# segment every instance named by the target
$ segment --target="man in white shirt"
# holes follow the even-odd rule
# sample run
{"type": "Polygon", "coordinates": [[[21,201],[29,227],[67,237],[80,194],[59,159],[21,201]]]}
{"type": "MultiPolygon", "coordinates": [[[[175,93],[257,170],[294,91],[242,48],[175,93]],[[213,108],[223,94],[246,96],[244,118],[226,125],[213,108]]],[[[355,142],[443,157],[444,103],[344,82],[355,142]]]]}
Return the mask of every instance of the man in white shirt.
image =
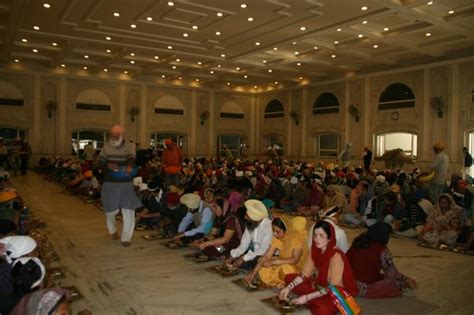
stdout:
{"type": "Polygon", "coordinates": [[[227,264],[231,264],[235,267],[239,267],[246,270],[252,270],[257,263],[259,258],[265,254],[271,244],[273,234],[271,221],[268,217],[268,213],[266,207],[261,201],[253,199],[245,201],[244,205],[246,208],[245,223],[246,227],[239,246],[230,252],[230,256],[226,261],[227,264]]]}
{"type": "Polygon", "coordinates": [[[433,150],[435,154],[435,158],[429,166],[428,168],[428,172],[434,171],[435,173],[430,185],[429,192],[431,201],[435,204],[439,203],[438,202],[439,196],[443,191],[446,181],[447,174],[449,163],[449,158],[444,151],[445,147],[444,144],[438,143],[433,145],[433,150]]]}
{"type": "Polygon", "coordinates": [[[188,244],[192,241],[203,238],[205,236],[211,231],[213,222],[213,217],[211,208],[205,205],[198,194],[190,193],[184,195],[180,198],[180,202],[188,208],[188,212],[181,221],[178,227],[178,234],[175,238],[175,241],[178,241],[184,244],[188,244]],[[192,223],[194,223],[195,228],[190,228],[192,223]]]}

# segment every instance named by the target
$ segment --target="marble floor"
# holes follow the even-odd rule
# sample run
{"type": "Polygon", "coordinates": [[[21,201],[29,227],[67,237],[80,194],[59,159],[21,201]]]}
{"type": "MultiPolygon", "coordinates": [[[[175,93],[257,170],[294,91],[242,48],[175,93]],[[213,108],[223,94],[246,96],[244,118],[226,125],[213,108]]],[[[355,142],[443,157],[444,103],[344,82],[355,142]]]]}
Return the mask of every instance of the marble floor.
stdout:
{"type": "MultiPolygon", "coordinates": [[[[74,312],[87,307],[94,314],[230,314],[279,314],[259,300],[276,294],[270,290],[249,293],[230,281],[238,277],[225,279],[204,270],[214,263],[194,264],[185,260],[181,255],[193,252],[189,249],[170,250],[160,245],[160,241],[146,241],[140,237],[147,232],[136,232],[131,247],[124,248],[119,241],[111,241],[106,229],[104,216],[95,206],[88,204],[73,196],[61,194],[59,185],[44,180],[38,175],[31,172],[26,176],[13,178],[13,183],[35,215],[47,222],[47,235],[61,258],[59,264],[66,272],[67,277],[62,281],[62,285],[75,285],[84,294],[84,299],[73,303],[74,312]]],[[[365,314],[414,314],[474,314],[474,257],[416,247],[414,240],[391,238],[389,245],[395,257],[396,264],[403,273],[417,280],[419,288],[401,298],[380,300],[359,300],[365,314]]],[[[349,240],[353,239],[362,230],[347,230],[349,240]]],[[[299,314],[310,314],[307,310],[299,314]]]]}

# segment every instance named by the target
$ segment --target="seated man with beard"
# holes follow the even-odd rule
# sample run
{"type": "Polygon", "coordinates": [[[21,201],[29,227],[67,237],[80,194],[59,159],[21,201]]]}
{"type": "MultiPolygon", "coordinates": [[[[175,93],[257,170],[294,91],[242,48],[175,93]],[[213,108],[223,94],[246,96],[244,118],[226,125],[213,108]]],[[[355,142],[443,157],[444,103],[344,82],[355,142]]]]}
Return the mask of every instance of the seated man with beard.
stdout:
{"type": "Polygon", "coordinates": [[[256,266],[258,259],[266,253],[271,244],[273,234],[271,221],[268,217],[268,213],[264,204],[258,200],[250,199],[245,202],[244,205],[246,209],[245,222],[245,230],[239,246],[231,251],[229,256],[226,261],[227,266],[228,265],[232,264],[233,267],[239,267],[246,270],[251,270],[256,266]]]}

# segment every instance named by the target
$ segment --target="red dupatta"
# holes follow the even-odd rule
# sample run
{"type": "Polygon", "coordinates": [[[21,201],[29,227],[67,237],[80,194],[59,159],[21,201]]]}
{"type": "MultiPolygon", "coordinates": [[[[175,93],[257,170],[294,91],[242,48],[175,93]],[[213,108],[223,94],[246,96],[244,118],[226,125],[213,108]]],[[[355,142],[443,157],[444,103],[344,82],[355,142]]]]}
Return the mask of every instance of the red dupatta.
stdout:
{"type": "MultiPolygon", "coordinates": [[[[358,292],[357,284],[349,262],[345,254],[341,250],[336,247],[336,237],[335,230],[331,223],[328,223],[331,232],[331,236],[329,240],[328,245],[324,253],[322,253],[321,249],[317,248],[313,239],[312,244],[311,255],[315,267],[318,271],[316,280],[317,284],[326,287],[329,285],[328,280],[328,276],[330,261],[334,254],[339,253],[343,260],[344,266],[342,279],[344,288],[347,292],[353,296],[357,296],[358,292]]],[[[314,236],[314,229],[313,231],[313,238],[314,236]]]]}

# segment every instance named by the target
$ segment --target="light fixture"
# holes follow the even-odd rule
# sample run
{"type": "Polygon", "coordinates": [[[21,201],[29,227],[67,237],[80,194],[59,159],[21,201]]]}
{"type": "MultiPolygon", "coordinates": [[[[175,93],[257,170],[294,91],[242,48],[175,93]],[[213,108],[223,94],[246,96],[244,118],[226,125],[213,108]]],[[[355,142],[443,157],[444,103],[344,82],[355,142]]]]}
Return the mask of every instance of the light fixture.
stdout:
{"type": "Polygon", "coordinates": [[[172,69],[176,69],[176,65],[175,67],[173,64],[172,69]]]}
{"type": "Polygon", "coordinates": [[[52,6],[48,3],[43,3],[43,7],[45,8],[49,8],[52,6]]]}
{"type": "Polygon", "coordinates": [[[253,17],[249,17],[248,20],[249,22],[253,22],[254,18],[253,20],[253,17]]]}
{"type": "Polygon", "coordinates": [[[16,63],[19,63],[19,59],[14,59],[15,64],[16,63]]]}
{"type": "Polygon", "coordinates": [[[219,68],[221,68],[221,65],[219,64],[216,66],[219,68]]]}
{"type": "Polygon", "coordinates": [[[229,86],[232,84],[229,82],[225,83],[229,86]]]}
{"type": "Polygon", "coordinates": [[[341,32],[342,30],[343,29],[339,28],[338,27],[337,32],[341,32]]]}
{"type": "Polygon", "coordinates": [[[33,26],[33,29],[36,30],[40,30],[40,27],[38,26],[33,26]]]}
{"type": "Polygon", "coordinates": [[[301,31],[305,31],[306,29],[307,28],[303,26],[301,27],[300,28],[301,31]]]}
{"type": "Polygon", "coordinates": [[[333,58],[336,58],[336,55],[334,54],[330,56],[333,58]]]}
{"type": "Polygon", "coordinates": [[[178,77],[179,80],[183,80],[182,79],[181,75],[180,77],[178,77]]]}
{"type": "Polygon", "coordinates": [[[260,42],[255,42],[255,45],[258,46],[260,45],[260,42]]]}
{"type": "Polygon", "coordinates": [[[106,40],[110,41],[113,39],[109,36],[105,37],[106,40]]]}
{"type": "Polygon", "coordinates": [[[295,55],[299,55],[299,52],[297,51],[294,52],[295,55]]]}
{"type": "Polygon", "coordinates": [[[312,47],[315,49],[313,50],[318,50],[318,47],[316,46],[312,47]]]}
{"type": "Polygon", "coordinates": [[[433,1],[429,1],[428,3],[427,1],[427,5],[432,5],[433,3],[433,1]]]}
{"type": "Polygon", "coordinates": [[[334,44],[339,44],[339,41],[335,40],[337,41],[334,41],[334,44]]]}
{"type": "Polygon", "coordinates": [[[111,53],[111,50],[109,49],[106,50],[107,53],[111,53]]]}
{"type": "Polygon", "coordinates": [[[361,23],[363,24],[367,24],[368,22],[369,21],[365,20],[361,23]]]}
{"type": "Polygon", "coordinates": [[[261,61],[265,64],[267,63],[267,60],[265,60],[261,61]]]}
{"type": "Polygon", "coordinates": [[[242,5],[241,3],[241,8],[247,8],[247,6],[244,2],[242,5]]]}
{"type": "Polygon", "coordinates": [[[25,43],[29,41],[28,40],[24,38],[21,40],[21,41],[25,43]]]}
{"type": "Polygon", "coordinates": [[[364,6],[360,8],[362,9],[360,10],[364,11],[368,10],[368,7],[366,6],[364,6]]]}
{"type": "Polygon", "coordinates": [[[130,27],[133,28],[137,28],[137,25],[135,24],[131,24],[130,27]]]}
{"type": "Polygon", "coordinates": [[[227,56],[225,54],[221,54],[221,57],[224,58],[227,56]]]}
{"type": "Polygon", "coordinates": [[[240,67],[238,67],[234,68],[238,71],[240,71],[240,67]]]}
{"type": "Polygon", "coordinates": [[[385,26],[384,31],[389,31],[389,29],[390,28],[386,27],[385,26]]]}
{"type": "Polygon", "coordinates": [[[151,17],[147,17],[147,19],[146,17],[147,21],[151,22],[152,20],[153,22],[153,18],[151,17]]]}
{"type": "Polygon", "coordinates": [[[373,46],[374,49],[378,48],[378,45],[376,44],[374,45],[373,46]]]}
{"type": "Polygon", "coordinates": [[[115,13],[114,11],[113,16],[118,17],[120,16],[120,13],[116,12],[115,13]]]}
{"type": "Polygon", "coordinates": [[[165,75],[161,75],[161,76],[163,79],[167,77],[165,75]]]}
{"type": "Polygon", "coordinates": [[[276,47],[274,47],[273,50],[276,51],[279,49],[276,47]]]}
{"type": "Polygon", "coordinates": [[[130,61],[131,64],[135,64],[135,61],[133,60],[130,61]]]}
{"type": "Polygon", "coordinates": [[[363,34],[359,34],[358,37],[359,38],[363,38],[363,34]]]}
{"type": "Polygon", "coordinates": [[[86,70],[89,68],[86,66],[84,66],[83,69],[86,70]]]}
{"type": "Polygon", "coordinates": [[[168,6],[174,6],[174,2],[170,1],[166,4],[168,4],[168,6]]]}
{"type": "Polygon", "coordinates": [[[220,31],[216,31],[215,33],[218,37],[219,35],[220,37],[221,33],[220,31]]]}
{"type": "Polygon", "coordinates": [[[277,81],[275,81],[274,84],[277,85],[280,83],[277,81]]]}
{"type": "Polygon", "coordinates": [[[198,65],[202,65],[202,62],[200,61],[197,62],[198,65]]]}
{"type": "Polygon", "coordinates": [[[210,74],[214,74],[214,71],[212,70],[210,70],[210,74]]]}
{"type": "Polygon", "coordinates": [[[190,35],[187,33],[183,33],[183,37],[188,37],[190,35]]]}
{"type": "Polygon", "coordinates": [[[56,46],[55,47],[59,45],[55,42],[54,43],[53,41],[52,46],[56,46]]]}
{"type": "Polygon", "coordinates": [[[259,87],[257,86],[255,84],[254,89],[257,89],[259,87]]]}
{"type": "Polygon", "coordinates": [[[197,25],[193,25],[192,28],[192,29],[197,30],[198,28],[198,26],[197,25]]]}
{"type": "Polygon", "coordinates": [[[59,65],[63,68],[65,68],[67,66],[64,64],[59,65]]]}
{"type": "Polygon", "coordinates": [[[199,82],[199,79],[197,78],[194,80],[197,82],[199,82]]]}
{"type": "Polygon", "coordinates": [[[455,11],[452,10],[448,11],[448,14],[454,14],[454,12],[455,11]]]}
{"type": "Polygon", "coordinates": [[[298,44],[294,41],[291,43],[294,45],[298,44]]]}
{"type": "Polygon", "coordinates": [[[159,59],[159,56],[154,56],[155,61],[156,60],[159,59]]]}
{"type": "Polygon", "coordinates": [[[303,80],[303,77],[299,77],[299,80],[303,80]]]}
{"type": "Polygon", "coordinates": [[[125,69],[124,74],[128,74],[128,71],[126,70],[125,69]]]}
{"type": "Polygon", "coordinates": [[[221,12],[217,12],[217,14],[215,14],[219,17],[222,17],[223,15],[223,13],[221,12]]]}
{"type": "Polygon", "coordinates": [[[84,55],[84,58],[87,59],[90,57],[88,55],[84,55]]]}
{"type": "Polygon", "coordinates": [[[37,49],[33,49],[31,50],[35,53],[38,53],[38,50],[37,49]]]}
{"type": "Polygon", "coordinates": [[[103,69],[104,72],[108,72],[108,69],[106,68],[103,69]]]}
{"type": "Polygon", "coordinates": [[[299,62],[295,65],[300,66],[302,65],[301,62],[299,62]]]}
{"type": "Polygon", "coordinates": [[[268,72],[271,73],[272,73],[273,70],[272,69],[268,69],[268,72]]]}
{"type": "Polygon", "coordinates": [[[243,76],[244,78],[248,78],[248,76],[246,75],[243,76]]]}
{"type": "Polygon", "coordinates": [[[176,60],[176,62],[180,62],[181,61],[178,57],[176,60]]]}
{"type": "Polygon", "coordinates": [[[425,34],[426,37],[430,37],[432,34],[428,32],[428,33],[425,34]]]}
{"type": "Polygon", "coordinates": [[[170,45],[166,47],[170,50],[174,48],[170,45]]]}

